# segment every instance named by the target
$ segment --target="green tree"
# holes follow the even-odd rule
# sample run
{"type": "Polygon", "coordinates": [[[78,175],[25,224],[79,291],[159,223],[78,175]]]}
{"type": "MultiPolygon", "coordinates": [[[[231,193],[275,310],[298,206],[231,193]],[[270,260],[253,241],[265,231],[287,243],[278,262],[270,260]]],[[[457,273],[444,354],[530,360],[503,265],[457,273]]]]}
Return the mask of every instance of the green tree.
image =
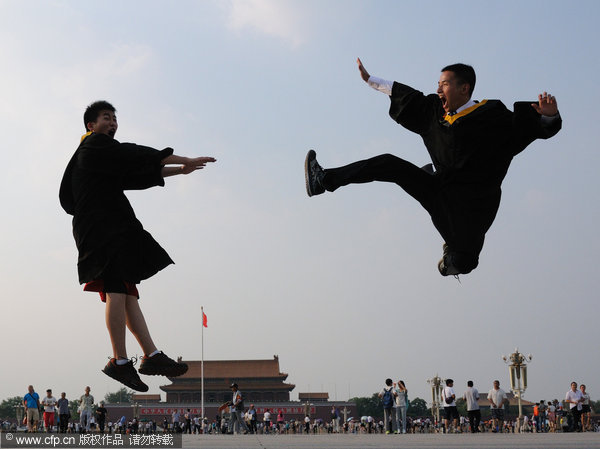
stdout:
{"type": "Polygon", "coordinates": [[[374,393],[371,397],[355,397],[350,399],[350,402],[354,402],[357,407],[357,412],[359,416],[368,416],[379,417],[383,416],[383,403],[378,393],[374,393]]]}
{"type": "Polygon", "coordinates": [[[427,402],[421,398],[417,397],[409,402],[409,407],[407,411],[407,415],[411,417],[421,417],[430,415],[431,413],[430,409],[427,406],[427,402]]]}
{"type": "Polygon", "coordinates": [[[68,408],[71,415],[71,416],[70,420],[74,422],[79,421],[80,417],[79,408],[80,402],[79,398],[73,400],[69,400],[68,408]]]}
{"type": "Polygon", "coordinates": [[[105,402],[114,404],[119,403],[132,403],[132,395],[135,393],[131,390],[129,390],[122,386],[117,392],[111,393],[107,393],[104,398],[105,402]]]}
{"type": "Polygon", "coordinates": [[[467,404],[465,399],[461,398],[457,398],[456,401],[457,410],[460,416],[466,416],[468,415],[467,410],[467,404]]]}
{"type": "Polygon", "coordinates": [[[16,419],[16,410],[15,406],[22,405],[23,401],[23,396],[17,396],[15,397],[7,398],[0,403],[0,419],[16,419]]]}

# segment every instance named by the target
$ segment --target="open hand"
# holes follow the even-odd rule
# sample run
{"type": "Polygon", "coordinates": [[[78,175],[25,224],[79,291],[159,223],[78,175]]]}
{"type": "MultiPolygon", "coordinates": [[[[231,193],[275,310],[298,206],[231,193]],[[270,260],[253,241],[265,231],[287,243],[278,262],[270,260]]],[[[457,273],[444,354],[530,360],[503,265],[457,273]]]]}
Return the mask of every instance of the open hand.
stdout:
{"type": "Polygon", "coordinates": [[[361,78],[366,82],[368,82],[370,76],[369,74],[364,67],[360,59],[361,58],[357,58],[357,63],[361,78]]]}
{"type": "Polygon", "coordinates": [[[204,168],[205,165],[210,162],[216,162],[216,159],[212,157],[198,157],[194,158],[186,158],[183,165],[181,166],[181,170],[182,174],[188,174],[200,169],[204,168]]]}
{"type": "Polygon", "coordinates": [[[558,109],[557,105],[556,98],[546,92],[542,94],[538,95],[538,103],[532,103],[532,107],[540,114],[546,116],[553,116],[558,113],[558,109]]]}

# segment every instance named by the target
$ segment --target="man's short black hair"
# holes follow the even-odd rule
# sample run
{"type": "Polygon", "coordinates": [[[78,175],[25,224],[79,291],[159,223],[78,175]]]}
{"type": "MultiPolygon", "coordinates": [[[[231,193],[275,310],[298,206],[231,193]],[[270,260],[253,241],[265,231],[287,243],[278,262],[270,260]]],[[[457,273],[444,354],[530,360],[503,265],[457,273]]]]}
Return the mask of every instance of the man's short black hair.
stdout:
{"type": "Polygon", "coordinates": [[[453,379],[447,379],[446,382],[446,386],[449,386],[452,382],[453,384],[453,379]]]}
{"type": "Polygon", "coordinates": [[[385,384],[389,386],[393,385],[393,380],[389,378],[387,379],[386,379],[385,383],[387,383],[385,384]]]}
{"type": "Polygon", "coordinates": [[[95,122],[97,119],[101,111],[108,110],[112,112],[116,112],[116,108],[106,101],[102,100],[101,101],[97,101],[89,105],[86,109],[84,115],[84,126],[87,132],[88,131],[87,124],[91,122],[95,122]]]}
{"type": "Polygon", "coordinates": [[[460,63],[449,65],[443,68],[440,72],[449,71],[454,73],[456,77],[460,84],[469,84],[469,95],[471,96],[473,93],[476,81],[476,76],[474,68],[472,66],[460,63]]]}
{"type": "Polygon", "coordinates": [[[468,388],[469,387],[473,387],[473,381],[469,380],[467,383],[468,388]]]}

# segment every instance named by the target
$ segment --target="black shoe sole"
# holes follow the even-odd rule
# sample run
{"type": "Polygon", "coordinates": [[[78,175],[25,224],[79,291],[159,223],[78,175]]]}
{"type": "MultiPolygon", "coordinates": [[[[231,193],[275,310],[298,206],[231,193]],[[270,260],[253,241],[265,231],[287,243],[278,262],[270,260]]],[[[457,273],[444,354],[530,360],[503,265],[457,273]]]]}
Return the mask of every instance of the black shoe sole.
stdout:
{"type": "Polygon", "coordinates": [[[309,178],[310,178],[309,172],[310,162],[311,161],[316,158],[316,152],[313,150],[309,150],[305,159],[305,180],[306,190],[309,197],[312,197],[313,195],[312,191],[310,187],[310,182],[309,178]]]}
{"type": "Polygon", "coordinates": [[[140,374],[153,376],[158,375],[162,375],[168,377],[176,377],[180,376],[184,374],[188,371],[188,367],[189,366],[185,365],[181,367],[163,368],[155,367],[145,368],[142,365],[138,371],[140,374]]]}
{"type": "Polygon", "coordinates": [[[128,382],[123,381],[125,380],[120,379],[115,375],[111,373],[104,368],[104,369],[100,370],[105,374],[113,379],[134,390],[141,392],[146,392],[150,389],[149,388],[148,386],[142,383],[141,385],[128,382]]]}

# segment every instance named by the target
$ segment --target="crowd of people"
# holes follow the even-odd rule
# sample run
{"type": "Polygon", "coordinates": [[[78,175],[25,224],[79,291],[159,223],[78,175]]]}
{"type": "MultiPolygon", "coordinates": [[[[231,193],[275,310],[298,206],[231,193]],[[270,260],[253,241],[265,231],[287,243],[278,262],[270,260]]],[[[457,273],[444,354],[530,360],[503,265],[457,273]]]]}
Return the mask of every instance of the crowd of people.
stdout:
{"type": "MultiPolygon", "coordinates": [[[[238,421],[236,415],[230,411],[224,411],[216,415],[212,421],[207,418],[202,419],[198,416],[192,418],[189,424],[186,419],[182,422],[177,420],[178,413],[173,413],[172,422],[168,422],[166,416],[163,425],[164,432],[178,432],[194,434],[204,433],[209,434],[265,434],[269,435],[290,434],[307,434],[336,433],[336,421],[325,421],[321,419],[316,419],[306,416],[302,419],[291,418],[287,420],[282,410],[268,409],[259,417],[253,404],[248,408],[242,415],[242,421],[238,421]],[[236,425],[240,422],[240,428],[236,425]]],[[[342,429],[341,425],[338,429],[342,429]]]]}
{"type": "MultiPolygon", "coordinates": [[[[563,400],[541,400],[534,405],[531,415],[507,417],[504,412],[509,398],[496,379],[486,397],[490,407],[490,415],[482,420],[479,392],[471,380],[467,382],[467,387],[461,397],[456,395],[453,379],[447,379],[440,398],[443,419],[438,420],[433,417],[409,417],[407,411],[410,406],[407,387],[402,379],[395,382],[388,378],[379,394],[383,408],[383,419],[370,416],[353,417],[343,420],[337,407],[332,405],[329,420],[311,417],[287,419],[281,409],[266,408],[259,414],[254,404],[244,407],[244,396],[236,383],[231,384],[232,400],[222,405],[213,420],[192,414],[189,408],[185,413],[174,411],[170,417],[165,416],[160,426],[155,420],[140,421],[135,417],[129,420],[124,416],[108,419],[108,413],[103,400],[96,405],[88,385],[78,399],[69,401],[63,391],[57,400],[49,388],[41,399],[31,384],[23,398],[24,416],[22,424],[27,427],[28,432],[44,431],[48,432],[73,433],[97,432],[147,434],[162,432],[197,434],[305,434],[338,433],[354,434],[373,433],[397,434],[418,433],[539,432],[565,432],[600,431],[599,423],[592,420],[591,398],[584,384],[572,383],[563,400]],[[466,406],[466,415],[459,413],[457,402],[461,398],[466,406]],[[75,402],[79,420],[71,420],[71,411],[75,402]]],[[[3,421],[2,430],[15,430],[20,423],[3,421]]]]}
{"type": "Polygon", "coordinates": [[[32,385],[28,385],[28,391],[23,398],[24,415],[22,423],[14,423],[15,429],[20,424],[26,426],[28,432],[45,431],[49,433],[55,431],[61,433],[83,433],[97,430],[104,432],[107,414],[104,401],[100,401],[96,407],[94,397],[90,394],[91,388],[87,386],[83,394],[77,400],[71,401],[66,398],[66,393],[62,392],[59,399],[54,398],[52,389],[46,389],[46,394],[42,399],[32,385]],[[79,415],[79,421],[72,421],[71,402],[76,402],[79,415]]]}
{"type": "MultiPolygon", "coordinates": [[[[578,388],[577,382],[572,382],[570,390],[566,393],[564,401],[560,402],[556,399],[547,401],[542,400],[534,405],[532,416],[524,415],[522,422],[516,417],[509,419],[505,417],[505,408],[509,402],[507,394],[500,386],[500,382],[495,380],[486,397],[490,407],[490,418],[484,422],[481,422],[480,395],[472,380],[468,380],[466,390],[460,398],[465,401],[467,416],[459,414],[453,379],[445,379],[445,386],[441,392],[441,404],[443,411],[443,422],[431,422],[428,418],[419,422],[418,431],[427,432],[431,429],[445,433],[458,432],[468,432],[475,433],[489,431],[496,433],[509,432],[521,432],[598,431],[598,424],[591,421],[591,399],[584,383],[578,388]]],[[[409,405],[407,389],[403,381],[394,382],[389,377],[379,395],[383,405],[383,419],[378,428],[386,433],[400,433],[415,432],[414,422],[407,421],[406,412],[409,405]]],[[[371,431],[371,423],[367,422],[367,431],[371,431]]]]}

